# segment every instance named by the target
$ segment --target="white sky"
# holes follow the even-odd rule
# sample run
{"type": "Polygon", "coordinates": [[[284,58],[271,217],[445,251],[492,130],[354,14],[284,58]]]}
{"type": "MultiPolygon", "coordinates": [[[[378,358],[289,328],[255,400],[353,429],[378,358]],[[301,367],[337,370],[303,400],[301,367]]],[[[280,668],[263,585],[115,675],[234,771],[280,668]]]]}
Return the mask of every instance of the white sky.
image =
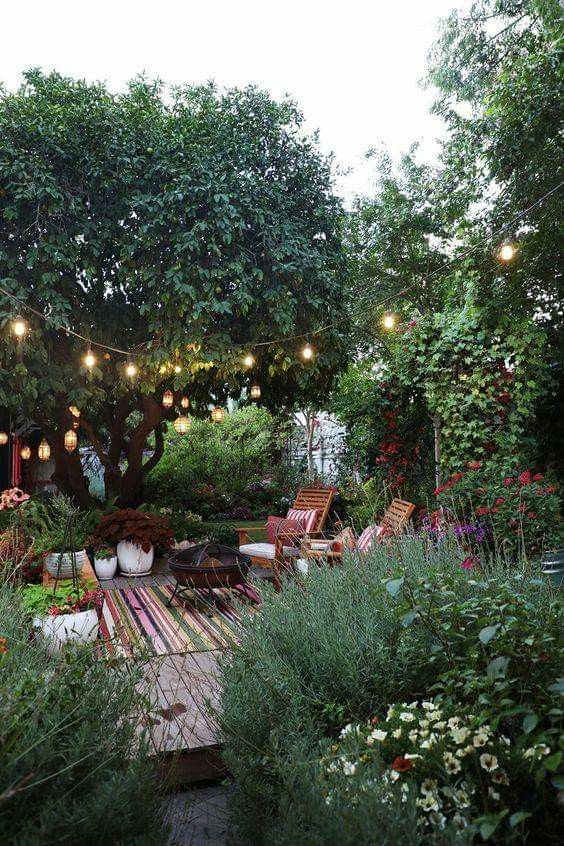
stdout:
{"type": "Polygon", "coordinates": [[[219,85],[230,87],[256,83],[278,98],[288,92],[306,114],[309,129],[319,129],[323,150],[335,152],[337,165],[353,171],[338,181],[338,189],[345,198],[371,189],[371,166],[363,160],[366,149],[383,143],[396,158],[415,141],[422,142],[422,156],[430,159],[436,151],[434,140],[441,132],[441,123],[428,114],[433,95],[418,85],[425,72],[426,54],[434,38],[438,19],[455,7],[468,8],[471,0],[349,0],[342,2],[311,0],[261,0],[152,0],[4,0],[0,13],[2,44],[0,55],[0,79],[9,89],[18,86],[23,69],[34,66],[89,80],[105,80],[113,91],[122,89],[126,81],[142,71],[172,83],[199,82],[214,78],[219,85]]]}

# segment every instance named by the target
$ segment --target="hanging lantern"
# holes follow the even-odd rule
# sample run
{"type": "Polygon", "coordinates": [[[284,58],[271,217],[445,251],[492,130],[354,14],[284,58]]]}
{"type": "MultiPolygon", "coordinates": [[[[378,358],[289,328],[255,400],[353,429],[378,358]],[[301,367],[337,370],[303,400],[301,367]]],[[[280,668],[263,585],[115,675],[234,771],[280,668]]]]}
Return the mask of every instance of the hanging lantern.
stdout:
{"type": "Polygon", "coordinates": [[[76,432],[71,429],[65,433],[64,438],[64,445],[66,450],[70,453],[74,451],[77,447],[78,439],[76,432]]]}
{"type": "Polygon", "coordinates": [[[191,426],[191,422],[188,417],[183,416],[179,416],[174,420],[173,425],[176,432],[180,435],[185,435],[189,430],[191,426]]]}
{"type": "Polygon", "coordinates": [[[0,431],[0,446],[4,446],[8,443],[9,437],[7,433],[3,431],[0,431]]]}
{"type": "Polygon", "coordinates": [[[12,323],[12,330],[14,334],[18,340],[22,339],[25,335],[28,329],[27,323],[23,317],[17,316],[12,323]]]}
{"type": "Polygon", "coordinates": [[[259,385],[253,385],[250,389],[250,395],[252,399],[259,399],[261,396],[261,389],[259,385]]]}
{"type": "Polygon", "coordinates": [[[79,418],[81,414],[80,410],[76,406],[72,405],[68,409],[72,416],[76,418],[79,418]]]}
{"type": "Polygon", "coordinates": [[[27,460],[30,459],[31,455],[31,451],[30,446],[27,445],[23,446],[20,452],[20,456],[23,460],[27,460]]]}
{"type": "Polygon", "coordinates": [[[171,408],[174,403],[174,396],[172,391],[168,390],[163,394],[162,403],[163,407],[167,408],[171,408]]]}
{"type": "Polygon", "coordinates": [[[49,445],[45,438],[40,442],[38,449],[38,457],[40,461],[48,461],[51,454],[51,450],[49,445]]]}
{"type": "Polygon", "coordinates": [[[215,407],[211,413],[211,418],[214,423],[222,423],[225,417],[225,410],[220,407],[215,407]]]}
{"type": "Polygon", "coordinates": [[[190,404],[189,398],[186,396],[182,396],[180,403],[182,408],[187,409],[189,408],[190,404]]]}

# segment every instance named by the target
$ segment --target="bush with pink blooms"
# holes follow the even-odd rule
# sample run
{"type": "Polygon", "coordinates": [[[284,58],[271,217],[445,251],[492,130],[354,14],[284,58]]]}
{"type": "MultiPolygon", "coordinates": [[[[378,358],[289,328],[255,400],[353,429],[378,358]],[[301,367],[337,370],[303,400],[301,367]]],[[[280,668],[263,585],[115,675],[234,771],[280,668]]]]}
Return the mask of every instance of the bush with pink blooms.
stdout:
{"type": "Polygon", "coordinates": [[[483,538],[511,556],[516,554],[537,555],[545,549],[557,547],[562,539],[559,512],[560,501],[557,486],[545,478],[543,474],[527,468],[504,468],[493,462],[486,464],[476,460],[468,462],[466,468],[451,475],[435,492],[438,502],[446,516],[465,523],[478,522],[488,529],[483,538]]]}

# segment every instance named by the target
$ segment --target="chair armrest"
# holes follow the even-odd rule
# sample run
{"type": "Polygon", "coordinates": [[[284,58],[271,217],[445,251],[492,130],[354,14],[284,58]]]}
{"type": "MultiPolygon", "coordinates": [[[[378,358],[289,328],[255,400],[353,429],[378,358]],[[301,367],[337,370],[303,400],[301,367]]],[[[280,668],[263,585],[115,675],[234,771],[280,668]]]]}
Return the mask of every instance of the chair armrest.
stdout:
{"type": "Polygon", "coordinates": [[[236,528],[235,530],[238,536],[238,545],[240,546],[249,542],[249,537],[247,528],[236,528]]]}

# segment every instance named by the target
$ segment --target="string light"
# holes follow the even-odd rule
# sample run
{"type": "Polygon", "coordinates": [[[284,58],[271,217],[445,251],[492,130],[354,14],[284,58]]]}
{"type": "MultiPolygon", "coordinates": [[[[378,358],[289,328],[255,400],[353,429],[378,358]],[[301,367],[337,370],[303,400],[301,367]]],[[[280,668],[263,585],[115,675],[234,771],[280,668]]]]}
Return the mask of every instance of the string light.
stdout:
{"type": "Polygon", "coordinates": [[[185,409],[189,409],[190,403],[189,398],[186,396],[182,396],[180,403],[181,407],[185,409]]]}
{"type": "Polygon", "coordinates": [[[85,355],[83,359],[84,364],[88,369],[92,369],[96,363],[96,358],[91,349],[89,349],[85,355]]]}
{"type": "Polygon", "coordinates": [[[5,446],[8,442],[9,438],[8,434],[4,431],[0,431],[0,446],[5,446]]]}
{"type": "Polygon", "coordinates": [[[174,367],[174,372],[175,374],[179,374],[182,370],[182,366],[178,364],[177,363],[174,367]]]}
{"type": "Polygon", "coordinates": [[[126,375],[130,378],[134,378],[137,374],[138,373],[138,369],[136,365],[131,362],[129,362],[126,366],[125,371],[126,375]]]}
{"type": "Polygon", "coordinates": [[[250,387],[250,395],[252,399],[259,399],[261,396],[261,390],[260,386],[257,384],[250,387]]]}
{"type": "Polygon", "coordinates": [[[502,245],[498,253],[499,259],[504,262],[510,262],[515,257],[516,253],[516,247],[511,243],[508,242],[502,245]]]}
{"type": "Polygon", "coordinates": [[[171,390],[167,390],[163,395],[162,399],[162,403],[163,407],[167,408],[171,408],[174,403],[174,396],[171,390]]]}
{"type": "Polygon", "coordinates": [[[76,433],[72,428],[65,433],[64,438],[64,446],[68,453],[72,453],[76,449],[78,442],[78,438],[76,433]]]}
{"type": "Polygon", "coordinates": [[[72,416],[76,418],[80,418],[81,412],[78,408],[77,406],[71,405],[68,409],[72,416]]]}
{"type": "Polygon", "coordinates": [[[189,430],[191,426],[191,422],[188,417],[183,416],[179,416],[174,420],[173,425],[176,432],[180,435],[185,435],[189,430]]]}
{"type": "Polygon", "coordinates": [[[253,366],[255,362],[255,360],[254,356],[250,353],[249,353],[244,357],[243,361],[244,365],[249,368],[253,366]]]}
{"type": "Polygon", "coordinates": [[[302,349],[301,354],[304,360],[309,361],[314,357],[314,351],[312,347],[309,343],[306,343],[302,349]]]}
{"type": "Polygon", "coordinates": [[[215,407],[211,413],[211,418],[214,423],[222,423],[225,417],[225,410],[220,407],[215,407]]]}
{"type": "Polygon", "coordinates": [[[27,324],[24,318],[18,315],[12,322],[12,330],[14,334],[18,340],[23,338],[27,332],[28,328],[27,324]]]}
{"type": "Polygon", "coordinates": [[[40,461],[45,461],[49,460],[51,454],[51,450],[49,445],[45,437],[40,443],[38,449],[38,457],[40,461]]]}
{"type": "Polygon", "coordinates": [[[390,312],[387,312],[382,319],[382,323],[385,329],[390,330],[394,329],[396,324],[396,315],[390,312]]]}
{"type": "Polygon", "coordinates": [[[20,456],[23,460],[27,460],[30,459],[31,455],[31,451],[30,446],[26,445],[21,448],[20,452],[20,456]]]}

